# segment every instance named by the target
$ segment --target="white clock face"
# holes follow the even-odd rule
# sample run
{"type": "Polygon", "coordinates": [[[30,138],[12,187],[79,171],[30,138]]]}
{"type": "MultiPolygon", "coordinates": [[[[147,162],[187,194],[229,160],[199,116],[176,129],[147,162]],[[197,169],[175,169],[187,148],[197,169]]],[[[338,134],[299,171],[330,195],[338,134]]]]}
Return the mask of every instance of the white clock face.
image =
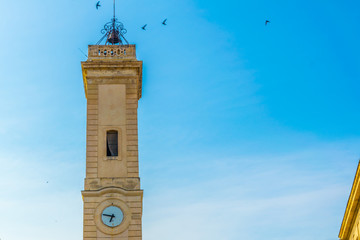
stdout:
{"type": "Polygon", "coordinates": [[[120,225],[122,223],[124,216],[122,211],[119,207],[115,206],[109,206],[104,209],[101,215],[102,222],[107,226],[111,227],[115,227],[120,225]]]}

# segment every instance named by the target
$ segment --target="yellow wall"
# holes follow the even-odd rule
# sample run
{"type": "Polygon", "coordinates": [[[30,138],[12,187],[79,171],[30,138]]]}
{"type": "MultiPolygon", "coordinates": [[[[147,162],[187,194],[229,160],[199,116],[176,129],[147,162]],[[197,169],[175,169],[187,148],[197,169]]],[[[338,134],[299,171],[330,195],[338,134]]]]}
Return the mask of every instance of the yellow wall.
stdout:
{"type": "Polygon", "coordinates": [[[358,240],[360,236],[360,214],[359,210],[360,204],[360,162],[359,162],[357,170],[355,176],[351,191],[347,204],[344,215],[339,234],[339,238],[342,240],[358,240]]]}

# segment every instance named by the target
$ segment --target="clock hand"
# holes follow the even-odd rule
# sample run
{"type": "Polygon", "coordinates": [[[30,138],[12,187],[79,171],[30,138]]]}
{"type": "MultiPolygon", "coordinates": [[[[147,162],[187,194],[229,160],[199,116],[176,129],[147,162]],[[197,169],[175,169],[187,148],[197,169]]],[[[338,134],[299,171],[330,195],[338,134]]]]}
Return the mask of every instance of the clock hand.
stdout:
{"type": "Polygon", "coordinates": [[[112,217],[114,215],[103,214],[103,216],[112,217]]]}
{"type": "Polygon", "coordinates": [[[116,215],[112,214],[110,220],[111,223],[112,221],[112,219],[116,217],[114,216],[116,215]]]}

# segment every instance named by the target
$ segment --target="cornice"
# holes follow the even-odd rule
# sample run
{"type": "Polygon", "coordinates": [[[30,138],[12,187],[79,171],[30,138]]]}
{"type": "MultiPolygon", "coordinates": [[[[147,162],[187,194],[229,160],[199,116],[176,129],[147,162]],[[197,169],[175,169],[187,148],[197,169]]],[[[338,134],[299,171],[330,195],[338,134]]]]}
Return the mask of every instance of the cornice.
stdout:
{"type": "MultiPolygon", "coordinates": [[[[108,69],[112,71],[113,71],[117,69],[136,68],[137,70],[137,76],[135,75],[123,76],[116,76],[116,78],[137,78],[137,85],[138,91],[137,96],[138,94],[138,99],[140,99],[142,95],[142,69],[143,63],[142,61],[134,60],[113,59],[109,59],[107,60],[86,60],[88,61],[81,62],[83,79],[86,99],[87,97],[87,85],[88,71],[99,69],[103,69],[101,70],[108,69]]],[[[97,78],[101,78],[105,79],[108,77],[104,76],[97,76],[97,78]]],[[[113,78],[115,76],[108,76],[113,78]]]]}
{"type": "Polygon", "coordinates": [[[141,195],[142,198],[143,194],[143,190],[128,190],[118,187],[107,187],[97,190],[86,190],[82,191],[82,195],[85,197],[97,197],[101,196],[105,194],[112,193],[117,193],[121,194],[125,196],[137,196],[141,195]]]}
{"type": "Polygon", "coordinates": [[[143,62],[138,60],[124,60],[111,59],[107,60],[90,60],[82,62],[81,63],[81,64],[83,68],[118,68],[137,67],[142,67],[143,62]]]}

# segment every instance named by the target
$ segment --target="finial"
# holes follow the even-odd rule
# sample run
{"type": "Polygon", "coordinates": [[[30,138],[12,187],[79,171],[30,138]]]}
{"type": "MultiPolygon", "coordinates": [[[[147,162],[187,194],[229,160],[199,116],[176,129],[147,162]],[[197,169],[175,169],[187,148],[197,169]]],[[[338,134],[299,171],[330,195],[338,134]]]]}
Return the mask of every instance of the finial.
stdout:
{"type": "Polygon", "coordinates": [[[113,17],[110,22],[106,23],[101,31],[102,35],[103,33],[105,35],[95,44],[97,45],[101,44],[101,43],[106,37],[106,40],[105,45],[110,44],[114,45],[117,44],[123,45],[125,41],[125,44],[129,44],[127,40],[126,40],[124,36],[127,32],[127,30],[125,29],[123,24],[117,20],[115,13],[115,0],[114,0],[113,7],[113,17]]]}

